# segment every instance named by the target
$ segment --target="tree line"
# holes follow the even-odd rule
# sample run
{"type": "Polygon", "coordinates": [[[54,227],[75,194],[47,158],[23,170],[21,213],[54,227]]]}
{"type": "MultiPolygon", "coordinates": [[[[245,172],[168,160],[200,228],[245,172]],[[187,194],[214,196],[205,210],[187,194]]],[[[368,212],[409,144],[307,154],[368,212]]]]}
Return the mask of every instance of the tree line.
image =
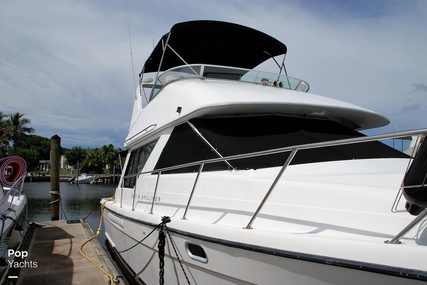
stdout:
{"type": "MultiPolygon", "coordinates": [[[[50,138],[35,135],[35,129],[30,126],[31,120],[21,113],[6,114],[0,111],[0,158],[15,155],[19,156],[26,160],[27,164],[27,171],[29,172],[38,170],[41,160],[50,160],[50,138]]],[[[78,146],[69,149],[65,148],[61,148],[61,154],[65,155],[68,164],[76,169],[78,167],[81,172],[92,173],[105,173],[120,172],[120,167],[119,154],[123,149],[116,148],[111,144],[97,148],[85,148],[78,146]]]]}

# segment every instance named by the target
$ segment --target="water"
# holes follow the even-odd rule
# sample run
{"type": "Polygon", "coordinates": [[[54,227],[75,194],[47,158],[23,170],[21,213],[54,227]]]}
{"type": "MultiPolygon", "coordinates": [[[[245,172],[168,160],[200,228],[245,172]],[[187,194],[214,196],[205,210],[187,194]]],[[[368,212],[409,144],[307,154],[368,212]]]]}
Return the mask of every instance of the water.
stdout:
{"type": "MultiPolygon", "coordinates": [[[[114,196],[115,186],[111,185],[82,184],[78,185],[62,182],[60,185],[60,194],[61,198],[60,217],[61,220],[71,220],[86,219],[94,232],[97,230],[100,220],[100,202],[101,198],[114,196]]],[[[24,183],[24,190],[28,200],[28,213],[27,220],[30,222],[36,222],[40,223],[52,220],[51,219],[50,192],[50,182],[36,182],[32,183],[24,183]]],[[[102,234],[99,239],[102,245],[106,237],[102,234]]]]}

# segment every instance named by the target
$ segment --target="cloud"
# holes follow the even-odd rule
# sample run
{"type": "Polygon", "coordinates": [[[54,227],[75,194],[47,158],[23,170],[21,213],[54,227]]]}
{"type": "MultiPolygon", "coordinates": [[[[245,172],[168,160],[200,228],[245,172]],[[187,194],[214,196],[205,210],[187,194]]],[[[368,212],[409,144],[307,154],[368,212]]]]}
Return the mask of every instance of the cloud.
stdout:
{"type": "MultiPolygon", "coordinates": [[[[425,100],[425,94],[427,94],[427,85],[423,83],[413,83],[410,90],[404,94],[401,95],[401,100],[402,104],[398,110],[392,115],[394,116],[398,115],[402,115],[413,112],[417,113],[422,111],[422,109],[426,107],[425,100]]],[[[421,119],[421,114],[420,117],[421,119]]]]}
{"type": "Polygon", "coordinates": [[[411,104],[403,106],[402,107],[396,114],[403,114],[409,112],[415,111],[420,109],[422,105],[423,104],[418,103],[415,103],[411,104]]]}
{"type": "MultiPolygon", "coordinates": [[[[1,99],[0,112],[21,112],[31,119],[37,134],[49,137],[56,133],[64,138],[62,143],[69,147],[80,145],[96,147],[113,142],[117,146],[121,146],[128,129],[133,102],[134,76],[132,69],[129,40],[132,44],[132,55],[135,73],[139,73],[154,44],[177,22],[199,19],[223,20],[249,26],[270,34],[286,43],[289,51],[286,60],[289,75],[307,80],[313,92],[358,104],[392,117],[410,113],[423,111],[423,103],[411,97],[409,101],[402,103],[408,95],[408,85],[419,95],[426,92],[425,80],[426,76],[427,56],[424,50],[427,40],[424,29],[427,24],[427,2],[423,0],[413,0],[409,6],[406,1],[393,0],[389,1],[344,1],[334,0],[322,1],[308,0],[266,1],[209,0],[202,2],[189,0],[175,1],[156,1],[148,5],[142,1],[89,1],[75,0],[53,1],[41,0],[37,1],[5,1],[0,12],[0,92],[1,99]],[[129,39],[128,22],[131,35],[129,39]]],[[[411,119],[407,126],[419,127],[421,123],[411,119]]]]}
{"type": "Polygon", "coordinates": [[[413,83],[412,85],[414,89],[413,92],[420,93],[427,93],[427,84],[423,83],[413,83]]]}

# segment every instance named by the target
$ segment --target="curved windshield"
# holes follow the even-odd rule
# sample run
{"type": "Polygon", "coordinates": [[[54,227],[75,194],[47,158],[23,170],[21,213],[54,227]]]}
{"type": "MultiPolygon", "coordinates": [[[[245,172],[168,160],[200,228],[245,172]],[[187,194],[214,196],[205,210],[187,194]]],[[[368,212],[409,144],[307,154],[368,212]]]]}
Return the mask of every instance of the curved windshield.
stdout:
{"type": "Polygon", "coordinates": [[[161,74],[156,81],[151,93],[150,100],[154,98],[163,87],[167,84],[181,79],[199,77],[217,79],[230,80],[263,85],[273,87],[282,88],[304,92],[309,91],[309,84],[302,80],[283,75],[261,71],[229,67],[225,66],[205,65],[187,65],[173,68],[161,74]]]}

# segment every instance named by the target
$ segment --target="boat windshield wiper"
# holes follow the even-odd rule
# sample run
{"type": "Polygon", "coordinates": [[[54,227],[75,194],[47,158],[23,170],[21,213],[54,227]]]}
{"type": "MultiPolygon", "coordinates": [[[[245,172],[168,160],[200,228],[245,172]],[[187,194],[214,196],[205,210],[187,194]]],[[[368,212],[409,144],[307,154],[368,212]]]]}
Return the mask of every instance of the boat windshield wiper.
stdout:
{"type": "MultiPolygon", "coordinates": [[[[202,139],[204,143],[210,147],[218,157],[223,158],[225,157],[208,141],[193,124],[188,121],[187,122],[187,123],[196,134],[202,139]]],[[[235,168],[226,160],[224,160],[224,162],[230,169],[234,170],[235,168]]]]}

